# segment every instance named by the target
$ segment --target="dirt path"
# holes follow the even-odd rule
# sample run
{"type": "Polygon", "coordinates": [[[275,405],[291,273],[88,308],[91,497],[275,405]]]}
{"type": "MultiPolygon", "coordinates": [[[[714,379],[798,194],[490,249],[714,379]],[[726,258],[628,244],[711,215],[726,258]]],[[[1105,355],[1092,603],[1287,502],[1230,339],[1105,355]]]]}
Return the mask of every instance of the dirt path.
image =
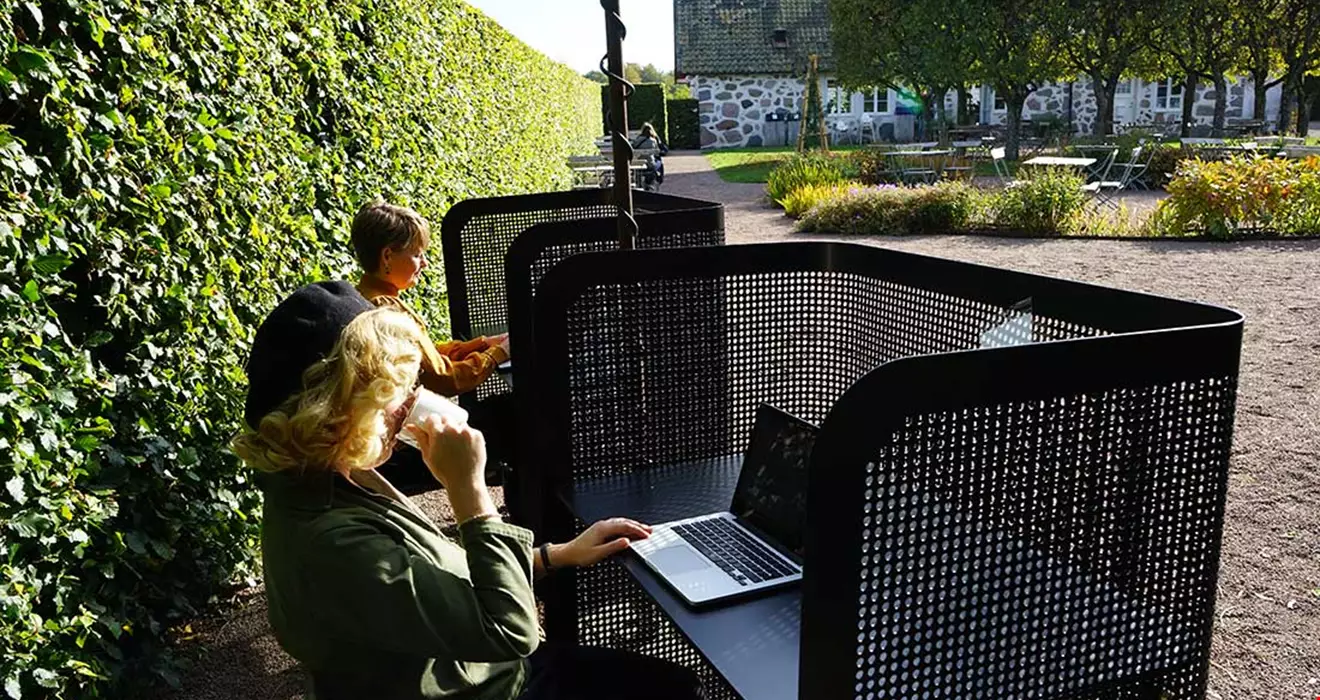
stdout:
{"type": "MultiPolygon", "coordinates": [[[[1210,699],[1267,700],[1320,697],[1320,242],[1216,244],[1143,241],[1011,240],[964,237],[856,238],[792,234],[790,221],[762,202],[763,186],[723,183],[700,154],[673,153],[666,160],[666,193],[723,201],[726,206],[726,228],[730,243],[817,239],[844,240],[1082,280],[1227,305],[1246,313],[1247,323],[1217,608],[1210,699]]],[[[162,700],[289,700],[301,697],[301,674],[269,633],[263,596],[256,590],[225,618],[197,624],[198,634],[190,643],[206,649],[178,692],[162,694],[162,700]]],[[[441,520],[449,511],[442,495],[423,497],[423,506],[441,520]]]]}

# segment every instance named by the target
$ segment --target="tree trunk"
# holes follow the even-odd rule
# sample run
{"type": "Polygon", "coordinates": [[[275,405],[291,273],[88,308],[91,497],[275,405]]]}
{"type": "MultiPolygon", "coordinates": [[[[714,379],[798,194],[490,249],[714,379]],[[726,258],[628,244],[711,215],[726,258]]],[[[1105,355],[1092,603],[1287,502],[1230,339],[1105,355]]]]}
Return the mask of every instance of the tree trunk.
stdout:
{"type": "Polygon", "coordinates": [[[1305,137],[1309,136],[1309,132],[1310,118],[1313,112],[1314,103],[1317,96],[1313,89],[1305,91],[1298,101],[1299,108],[1298,115],[1298,127],[1297,131],[1299,136],[1305,137]]]}
{"type": "Polygon", "coordinates": [[[1213,136],[1220,139],[1224,136],[1226,120],[1226,113],[1228,101],[1228,90],[1227,81],[1222,73],[1217,73],[1214,78],[1213,82],[1216,92],[1213,120],[1213,136]]]}
{"type": "Polygon", "coordinates": [[[1259,121],[1264,121],[1266,117],[1266,108],[1269,74],[1268,68],[1251,70],[1251,74],[1253,82],[1254,98],[1253,119],[1259,121]]]}
{"type": "Polygon", "coordinates": [[[1290,66],[1286,77],[1282,84],[1282,91],[1278,124],[1278,134],[1285,135],[1293,128],[1292,119],[1297,103],[1301,86],[1300,75],[1290,66]]]}
{"type": "Polygon", "coordinates": [[[1101,77],[1092,75],[1092,85],[1096,102],[1097,113],[1095,122],[1093,126],[1093,135],[1104,137],[1112,130],[1114,94],[1116,90],[1117,78],[1111,81],[1101,77]]]}
{"type": "Polygon", "coordinates": [[[1191,137],[1191,131],[1194,120],[1194,112],[1196,92],[1199,81],[1197,76],[1189,73],[1185,76],[1182,88],[1182,103],[1181,120],[1179,132],[1181,138],[1191,137]]]}
{"type": "Polygon", "coordinates": [[[1020,157],[1021,126],[1023,107],[1025,99],[1011,94],[1005,94],[1005,101],[1007,110],[1005,156],[1007,160],[1017,161],[1020,157]]]}

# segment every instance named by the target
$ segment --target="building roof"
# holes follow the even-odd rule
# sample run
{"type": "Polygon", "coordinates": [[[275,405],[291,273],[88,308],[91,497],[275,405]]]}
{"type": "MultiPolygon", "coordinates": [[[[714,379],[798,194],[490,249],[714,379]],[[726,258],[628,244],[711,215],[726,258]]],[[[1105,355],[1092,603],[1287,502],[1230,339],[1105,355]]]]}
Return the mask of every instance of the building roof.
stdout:
{"type": "Polygon", "coordinates": [[[828,70],[832,65],[827,0],[674,0],[675,50],[676,72],[682,75],[701,75],[774,74],[797,75],[805,73],[807,56],[814,53],[820,56],[820,70],[828,70]]]}

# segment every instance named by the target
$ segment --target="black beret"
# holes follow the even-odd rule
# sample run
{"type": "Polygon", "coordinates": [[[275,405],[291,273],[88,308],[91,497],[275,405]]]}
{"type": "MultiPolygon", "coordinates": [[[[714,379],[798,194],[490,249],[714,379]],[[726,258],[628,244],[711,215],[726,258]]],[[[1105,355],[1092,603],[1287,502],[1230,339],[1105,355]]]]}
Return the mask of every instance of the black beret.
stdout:
{"type": "Polygon", "coordinates": [[[266,415],[276,409],[291,396],[302,390],[302,377],[305,370],[329,354],[343,330],[355,317],[375,307],[347,281],[317,282],[299,289],[277,306],[258,328],[246,367],[249,384],[244,416],[248,426],[255,428],[266,415]]]}

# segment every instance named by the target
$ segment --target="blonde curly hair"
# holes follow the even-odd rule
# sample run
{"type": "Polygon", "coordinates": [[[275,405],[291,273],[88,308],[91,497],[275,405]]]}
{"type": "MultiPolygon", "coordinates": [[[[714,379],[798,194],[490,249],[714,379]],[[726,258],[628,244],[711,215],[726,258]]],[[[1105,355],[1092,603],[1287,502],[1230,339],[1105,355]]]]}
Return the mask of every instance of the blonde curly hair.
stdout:
{"type": "Polygon", "coordinates": [[[303,373],[303,390],[287,399],[280,407],[262,418],[259,425],[238,435],[231,443],[232,450],[249,466],[267,473],[295,469],[324,469],[340,471],[373,467],[393,448],[385,441],[388,434],[386,408],[403,400],[414,387],[423,357],[433,346],[417,323],[406,314],[389,308],[380,308],[360,314],[345,327],[330,353],[303,373]]]}

